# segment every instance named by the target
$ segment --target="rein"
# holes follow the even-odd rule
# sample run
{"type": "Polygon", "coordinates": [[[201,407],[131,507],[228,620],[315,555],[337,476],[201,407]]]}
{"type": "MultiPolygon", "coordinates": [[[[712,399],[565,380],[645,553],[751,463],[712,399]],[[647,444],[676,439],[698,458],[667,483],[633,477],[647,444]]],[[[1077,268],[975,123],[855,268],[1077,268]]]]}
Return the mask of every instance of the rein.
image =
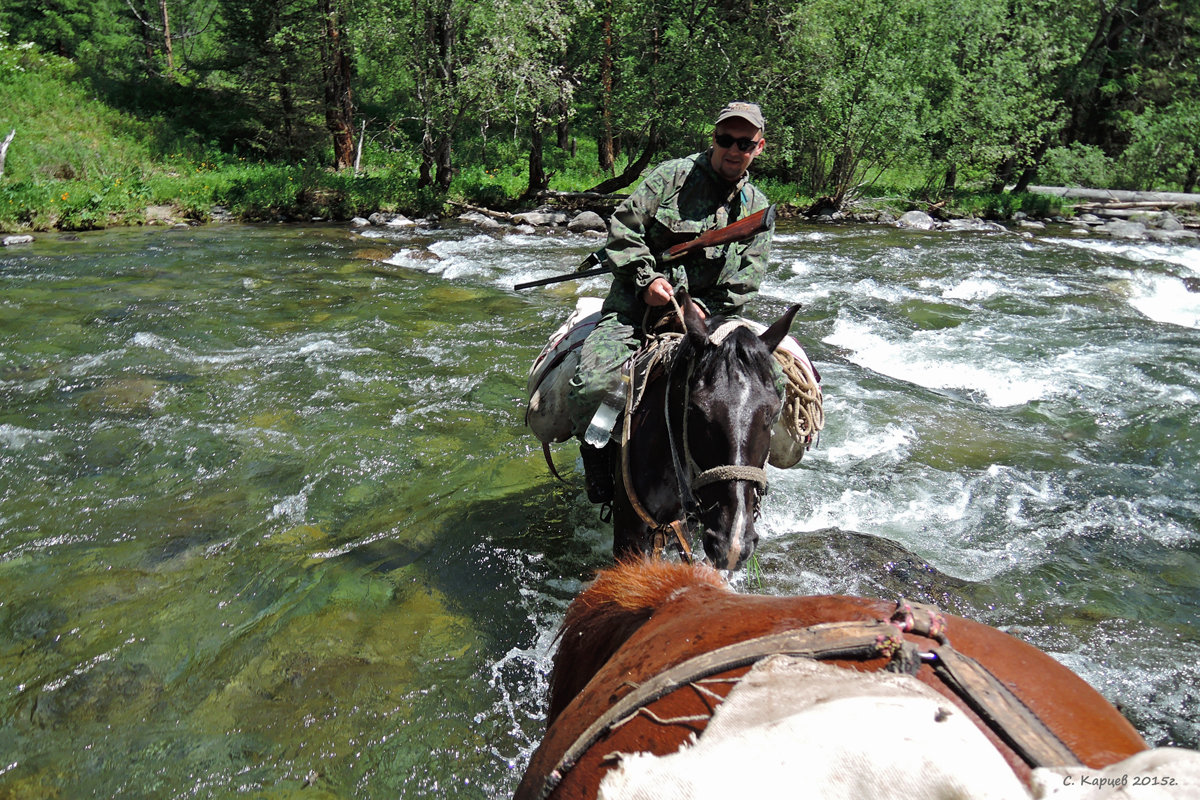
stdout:
{"type": "MultiPolygon", "coordinates": [[[[681,556],[685,563],[692,564],[694,559],[689,542],[690,532],[687,526],[687,516],[664,523],[659,523],[642,504],[632,480],[632,475],[629,465],[629,438],[632,425],[633,411],[640,401],[641,393],[634,380],[634,359],[630,359],[621,379],[628,385],[620,445],[622,481],[631,507],[642,521],[652,532],[652,553],[654,558],[661,558],[666,548],[669,535],[673,536],[680,548],[681,556]]],[[[646,369],[646,376],[661,355],[661,348],[654,350],[655,357],[646,369]]],[[[644,391],[647,382],[644,378],[639,389],[644,391]]]]}

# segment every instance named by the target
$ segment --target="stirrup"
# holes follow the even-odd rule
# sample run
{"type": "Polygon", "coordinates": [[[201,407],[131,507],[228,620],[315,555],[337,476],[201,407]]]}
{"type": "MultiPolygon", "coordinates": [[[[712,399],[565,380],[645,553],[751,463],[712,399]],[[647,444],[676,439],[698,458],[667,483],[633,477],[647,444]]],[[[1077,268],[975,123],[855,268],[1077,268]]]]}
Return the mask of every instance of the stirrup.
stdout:
{"type": "Polygon", "coordinates": [[[611,522],[613,513],[613,504],[610,502],[605,502],[600,504],[600,521],[607,524],[611,522]]]}

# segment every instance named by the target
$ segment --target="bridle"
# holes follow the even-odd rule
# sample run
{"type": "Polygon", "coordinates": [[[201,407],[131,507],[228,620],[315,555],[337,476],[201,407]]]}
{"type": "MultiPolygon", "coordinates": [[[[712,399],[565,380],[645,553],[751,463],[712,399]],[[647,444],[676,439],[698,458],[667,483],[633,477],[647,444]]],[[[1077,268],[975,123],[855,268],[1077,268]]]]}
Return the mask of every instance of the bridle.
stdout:
{"type": "MultiPolygon", "coordinates": [[[[769,484],[765,468],[747,464],[728,464],[702,469],[692,455],[688,437],[690,386],[696,364],[696,358],[679,359],[679,347],[685,334],[671,333],[651,334],[644,364],[640,364],[637,355],[625,363],[621,377],[626,389],[626,399],[620,444],[622,481],[632,509],[650,530],[653,557],[661,557],[672,538],[679,546],[683,560],[689,564],[694,560],[689,543],[692,534],[691,522],[700,516],[700,505],[695,496],[696,490],[722,482],[746,481],[755,484],[755,511],[769,484]],[[670,358],[664,379],[666,383],[663,395],[663,418],[682,511],[680,518],[665,522],[657,521],[641,501],[631,479],[629,443],[633,414],[643,398],[653,370],[661,365],[670,358]],[[679,425],[682,446],[677,442],[672,412],[672,396],[681,389],[683,393],[682,418],[679,425]],[[681,361],[686,361],[686,372],[681,381],[677,375],[681,361]],[[640,369],[641,379],[636,379],[640,369]]],[[[709,343],[719,347],[727,335],[742,324],[734,320],[724,324],[709,336],[709,343]]],[[[683,311],[672,296],[679,319],[683,325],[683,311]]]]}

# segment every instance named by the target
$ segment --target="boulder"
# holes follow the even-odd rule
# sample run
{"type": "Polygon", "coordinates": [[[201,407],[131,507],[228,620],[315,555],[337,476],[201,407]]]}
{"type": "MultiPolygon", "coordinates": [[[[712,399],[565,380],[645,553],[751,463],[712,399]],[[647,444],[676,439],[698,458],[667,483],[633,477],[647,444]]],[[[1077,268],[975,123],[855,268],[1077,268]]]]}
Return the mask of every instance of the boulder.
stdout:
{"type": "Polygon", "coordinates": [[[906,228],[911,228],[921,230],[931,230],[935,228],[936,224],[932,217],[924,212],[915,210],[904,213],[896,222],[897,227],[906,228]]]}
{"type": "Polygon", "coordinates": [[[531,225],[537,227],[544,227],[564,225],[568,222],[568,217],[565,213],[557,212],[534,211],[515,214],[512,218],[513,223],[519,226],[524,225],[531,225]]]}
{"type": "Polygon", "coordinates": [[[491,230],[502,227],[500,223],[494,219],[484,214],[474,211],[470,211],[460,215],[458,219],[471,223],[479,227],[491,230]]]}
{"type": "Polygon", "coordinates": [[[1200,240],[1200,235],[1194,231],[1181,228],[1177,230],[1152,229],[1147,230],[1148,237],[1155,241],[1169,243],[1188,242],[1188,243],[1200,240]]]}
{"type": "Polygon", "coordinates": [[[607,232],[607,225],[604,219],[598,213],[591,211],[582,211],[569,221],[567,225],[568,230],[575,233],[580,233],[592,231],[597,232],[607,232]]]}
{"type": "Polygon", "coordinates": [[[1147,229],[1145,225],[1139,222],[1135,222],[1123,220],[1113,220],[1105,223],[1096,230],[1116,238],[1139,239],[1147,237],[1147,229]]]}
{"type": "Polygon", "coordinates": [[[3,238],[2,242],[3,246],[8,246],[31,243],[35,240],[32,235],[11,235],[3,238]]]}
{"type": "Polygon", "coordinates": [[[1184,226],[1174,214],[1164,211],[1156,216],[1152,222],[1152,226],[1160,230],[1167,231],[1176,231],[1183,230],[1184,226]]]}
{"type": "Polygon", "coordinates": [[[1005,228],[997,223],[977,218],[961,218],[950,220],[942,225],[943,229],[954,231],[977,232],[1004,232],[1005,228]]]}

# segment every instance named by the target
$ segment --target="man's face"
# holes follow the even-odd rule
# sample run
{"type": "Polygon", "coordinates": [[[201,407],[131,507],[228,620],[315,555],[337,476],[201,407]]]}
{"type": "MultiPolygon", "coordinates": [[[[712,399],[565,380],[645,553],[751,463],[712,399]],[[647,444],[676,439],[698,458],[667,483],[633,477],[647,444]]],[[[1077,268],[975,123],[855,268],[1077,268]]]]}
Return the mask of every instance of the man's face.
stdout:
{"type": "Polygon", "coordinates": [[[726,120],[717,125],[714,134],[714,145],[711,158],[711,165],[716,172],[730,182],[736,182],[745,173],[754,159],[765,148],[765,140],[760,138],[761,132],[751,123],[743,119],[735,117],[726,120]],[[737,140],[756,140],[747,152],[742,151],[737,140]],[[735,141],[724,147],[716,140],[725,136],[732,136],[735,141]]]}

